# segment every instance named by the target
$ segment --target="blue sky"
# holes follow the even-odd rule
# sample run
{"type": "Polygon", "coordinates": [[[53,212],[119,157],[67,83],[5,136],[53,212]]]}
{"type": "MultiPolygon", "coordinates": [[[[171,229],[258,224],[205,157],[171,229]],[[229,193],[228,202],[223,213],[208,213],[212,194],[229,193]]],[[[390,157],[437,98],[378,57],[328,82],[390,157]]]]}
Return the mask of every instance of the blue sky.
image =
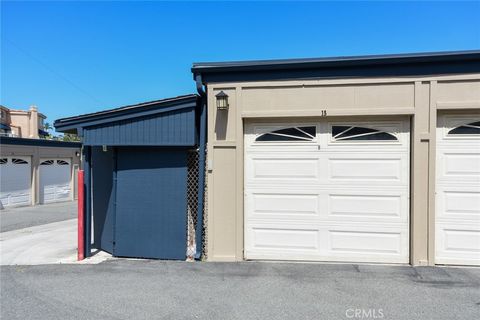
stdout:
{"type": "Polygon", "coordinates": [[[51,122],[58,118],[91,112],[124,105],[195,92],[190,69],[192,62],[312,57],[480,49],[480,2],[249,2],[1,2],[1,104],[11,108],[25,108],[35,103],[51,122]]]}

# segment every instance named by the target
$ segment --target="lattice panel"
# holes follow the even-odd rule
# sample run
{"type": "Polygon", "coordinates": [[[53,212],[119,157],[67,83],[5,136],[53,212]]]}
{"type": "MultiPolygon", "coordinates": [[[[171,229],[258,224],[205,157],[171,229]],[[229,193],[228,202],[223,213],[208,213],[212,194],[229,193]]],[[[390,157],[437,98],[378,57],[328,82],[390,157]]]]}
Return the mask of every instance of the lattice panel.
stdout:
{"type": "MultiPolygon", "coordinates": [[[[187,178],[188,182],[187,193],[187,223],[188,221],[187,230],[187,260],[194,260],[195,255],[197,248],[195,233],[196,227],[198,221],[197,217],[198,199],[198,191],[199,155],[198,150],[194,150],[188,153],[188,173],[187,178]]],[[[207,239],[206,235],[207,217],[207,207],[206,198],[207,200],[206,180],[205,182],[204,207],[202,232],[203,234],[203,242],[201,245],[203,254],[201,258],[206,259],[207,253],[207,239]]]]}

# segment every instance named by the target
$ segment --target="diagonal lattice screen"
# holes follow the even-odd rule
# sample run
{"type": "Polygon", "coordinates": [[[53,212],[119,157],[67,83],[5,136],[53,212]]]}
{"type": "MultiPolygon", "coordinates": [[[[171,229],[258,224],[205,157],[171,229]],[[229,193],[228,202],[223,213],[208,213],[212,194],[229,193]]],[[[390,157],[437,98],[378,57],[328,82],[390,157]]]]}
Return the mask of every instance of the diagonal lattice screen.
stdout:
{"type": "MultiPolygon", "coordinates": [[[[187,260],[193,260],[197,249],[197,245],[195,242],[195,234],[196,226],[198,221],[197,217],[198,199],[198,187],[199,159],[199,155],[198,150],[192,150],[188,155],[187,196],[187,260]]],[[[202,233],[203,243],[201,244],[202,252],[202,259],[206,260],[207,254],[207,237],[206,232],[207,218],[207,187],[206,189],[207,181],[205,179],[204,207],[202,233]]]]}

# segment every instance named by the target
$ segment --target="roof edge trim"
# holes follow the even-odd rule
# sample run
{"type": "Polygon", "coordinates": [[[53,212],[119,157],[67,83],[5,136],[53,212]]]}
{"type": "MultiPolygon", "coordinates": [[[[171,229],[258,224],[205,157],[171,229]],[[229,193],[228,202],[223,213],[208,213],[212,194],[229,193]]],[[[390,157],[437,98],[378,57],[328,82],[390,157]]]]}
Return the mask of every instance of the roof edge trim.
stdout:
{"type": "Polygon", "coordinates": [[[194,108],[197,104],[198,96],[194,94],[177,97],[143,103],[102,111],[95,113],[87,114],[78,116],[59,119],[55,120],[54,126],[58,132],[68,132],[75,131],[82,128],[92,126],[131,119],[173,111],[186,108],[194,108]]]}
{"type": "Polygon", "coordinates": [[[239,71],[266,70],[320,67],[343,67],[374,64],[394,64],[449,61],[456,60],[465,60],[480,59],[480,50],[468,50],[464,51],[427,52],[400,54],[373,55],[355,56],[346,56],[315,58],[293,59],[259,60],[245,61],[215,62],[198,62],[193,64],[191,69],[193,73],[205,73],[216,72],[239,71]]]}

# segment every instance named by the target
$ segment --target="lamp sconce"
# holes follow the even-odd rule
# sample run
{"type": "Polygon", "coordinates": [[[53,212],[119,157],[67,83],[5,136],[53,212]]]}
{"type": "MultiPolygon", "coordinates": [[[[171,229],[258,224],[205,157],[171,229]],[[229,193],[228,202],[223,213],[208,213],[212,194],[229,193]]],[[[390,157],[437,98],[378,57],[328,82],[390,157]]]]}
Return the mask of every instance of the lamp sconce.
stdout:
{"type": "Polygon", "coordinates": [[[216,99],[216,102],[217,110],[228,110],[229,106],[228,99],[228,95],[222,91],[219,92],[219,93],[215,95],[216,99]]]}

